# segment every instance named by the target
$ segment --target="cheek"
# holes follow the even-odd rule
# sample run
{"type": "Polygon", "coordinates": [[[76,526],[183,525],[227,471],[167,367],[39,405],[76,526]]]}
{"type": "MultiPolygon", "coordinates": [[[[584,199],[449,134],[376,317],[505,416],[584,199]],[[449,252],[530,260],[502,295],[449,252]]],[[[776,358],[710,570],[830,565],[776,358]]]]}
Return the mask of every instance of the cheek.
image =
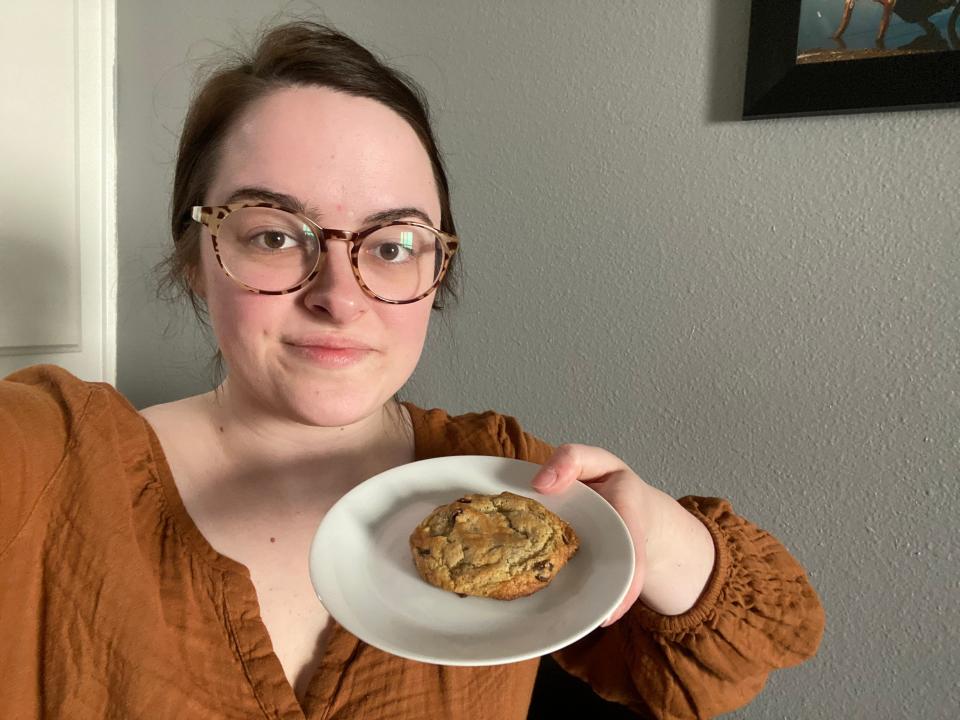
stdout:
{"type": "Polygon", "coordinates": [[[246,329],[256,326],[258,318],[262,313],[261,309],[244,298],[230,291],[221,293],[211,293],[208,302],[210,320],[216,335],[223,345],[229,338],[240,337],[246,329]]]}
{"type": "Polygon", "coordinates": [[[209,258],[213,262],[205,264],[203,275],[207,308],[211,325],[221,350],[227,353],[235,346],[250,347],[247,341],[252,334],[262,334],[271,324],[278,305],[282,302],[290,302],[290,297],[270,298],[246,291],[228,278],[217,265],[215,258],[209,258]]]}
{"type": "Polygon", "coordinates": [[[425,340],[430,318],[432,296],[414,304],[405,306],[385,306],[381,316],[386,327],[390,329],[393,341],[398,348],[402,348],[404,355],[410,356],[415,360],[420,354],[425,340]]]}

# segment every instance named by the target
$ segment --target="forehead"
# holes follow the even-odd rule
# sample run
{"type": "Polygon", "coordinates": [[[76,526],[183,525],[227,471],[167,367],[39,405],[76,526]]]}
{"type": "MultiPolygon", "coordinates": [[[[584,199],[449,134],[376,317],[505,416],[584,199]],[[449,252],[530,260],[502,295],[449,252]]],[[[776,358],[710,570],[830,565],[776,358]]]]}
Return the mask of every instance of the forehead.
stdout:
{"type": "Polygon", "coordinates": [[[429,156],[411,126],[393,110],[379,102],[320,87],[298,87],[275,90],[248,108],[225,138],[208,202],[217,203],[238,187],[257,186],[292,195],[317,208],[342,207],[347,214],[360,214],[401,206],[422,207],[439,224],[439,201],[429,156]]]}

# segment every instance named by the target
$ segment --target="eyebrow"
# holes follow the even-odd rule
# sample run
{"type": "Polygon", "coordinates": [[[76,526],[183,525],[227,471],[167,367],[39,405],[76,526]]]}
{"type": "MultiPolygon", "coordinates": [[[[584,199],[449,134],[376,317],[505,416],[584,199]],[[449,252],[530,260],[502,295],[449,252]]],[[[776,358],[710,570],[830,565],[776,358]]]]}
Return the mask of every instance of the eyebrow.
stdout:
{"type": "MultiPolygon", "coordinates": [[[[225,204],[246,200],[262,201],[277,204],[295,211],[316,220],[320,220],[324,214],[315,208],[307,205],[294,196],[270,190],[266,188],[257,186],[246,186],[234,190],[228,197],[225,204]]],[[[424,210],[412,206],[387,209],[367,215],[363,220],[363,225],[369,225],[414,218],[424,223],[433,226],[433,221],[424,210]]]]}

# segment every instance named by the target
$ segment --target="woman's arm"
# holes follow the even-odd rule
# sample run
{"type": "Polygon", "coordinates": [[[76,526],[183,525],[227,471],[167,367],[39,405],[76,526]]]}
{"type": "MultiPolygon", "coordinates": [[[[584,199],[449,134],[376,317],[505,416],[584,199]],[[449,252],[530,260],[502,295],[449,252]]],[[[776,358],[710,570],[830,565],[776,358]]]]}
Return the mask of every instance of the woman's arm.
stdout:
{"type": "Polygon", "coordinates": [[[534,487],[544,493],[562,492],[574,482],[585,482],[610,502],[624,520],[634,542],[637,562],[633,581],[625,599],[602,628],[555,655],[560,665],[592,686],[602,697],[622,703],[637,712],[664,720],[675,720],[713,717],[746,704],[761,690],[770,671],[801,662],[815,653],[824,628],[823,609],[802,568],[773,536],[735,515],[726,500],[687,497],[677,501],[644,482],[622,461],[603,449],[578,445],[563,445],[552,454],[534,480],[534,487]]]}
{"type": "Polygon", "coordinates": [[[703,592],[693,606],[681,615],[664,615],[637,601],[617,623],[599,630],[553,655],[564,669],[590,684],[600,696],[626,705],[635,712],[662,720],[690,720],[715,717],[747,704],[762,690],[771,671],[799,664],[815,655],[824,631],[825,620],[823,608],[801,565],[774,536],[735,514],[728,501],[716,498],[684,497],[677,502],[707,529],[714,543],[716,560],[703,592]]]}
{"type": "Polygon", "coordinates": [[[639,599],[649,608],[663,615],[681,615],[693,607],[702,594],[715,566],[716,552],[713,538],[705,525],[672,497],[643,482],[643,504],[648,530],[647,534],[645,575],[639,599]]]}
{"type": "Polygon", "coordinates": [[[633,581],[622,603],[604,624],[610,625],[623,615],[639,599],[652,609],[664,615],[679,615],[691,608],[700,596],[714,567],[715,549],[709,531],[673,498],[643,481],[620,459],[603,449],[584,445],[567,444],[559,447],[544,464],[533,482],[534,489],[546,494],[562,493],[574,482],[584,482],[605,498],[620,514],[634,542],[636,565],[633,581]]]}

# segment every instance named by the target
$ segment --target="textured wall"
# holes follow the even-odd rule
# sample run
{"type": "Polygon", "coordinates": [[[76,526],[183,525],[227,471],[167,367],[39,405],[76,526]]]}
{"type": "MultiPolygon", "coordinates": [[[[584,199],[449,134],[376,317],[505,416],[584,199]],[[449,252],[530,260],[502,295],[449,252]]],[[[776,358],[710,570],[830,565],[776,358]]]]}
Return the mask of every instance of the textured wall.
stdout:
{"type": "MultiPolygon", "coordinates": [[[[643,477],[676,495],[691,493],[729,496],[738,510],[778,534],[806,565],[827,607],[829,626],[820,656],[800,669],[774,676],[761,697],[735,718],[955,718],[960,704],[957,514],[960,449],[957,319],[960,306],[959,110],[948,110],[739,123],[749,0],[703,2],[532,0],[513,2],[344,0],[315,3],[332,23],[375,47],[427,87],[448,161],[468,280],[461,304],[435,325],[421,367],[404,393],[408,399],[453,410],[494,408],[518,416],[541,437],[601,444],[626,458],[643,477]]],[[[120,387],[139,406],[207,389],[206,348],[172,308],[154,301],[146,269],[166,244],[165,215],[175,141],[196,61],[280,6],[269,2],[120,0],[120,135],[120,387]]]]}

